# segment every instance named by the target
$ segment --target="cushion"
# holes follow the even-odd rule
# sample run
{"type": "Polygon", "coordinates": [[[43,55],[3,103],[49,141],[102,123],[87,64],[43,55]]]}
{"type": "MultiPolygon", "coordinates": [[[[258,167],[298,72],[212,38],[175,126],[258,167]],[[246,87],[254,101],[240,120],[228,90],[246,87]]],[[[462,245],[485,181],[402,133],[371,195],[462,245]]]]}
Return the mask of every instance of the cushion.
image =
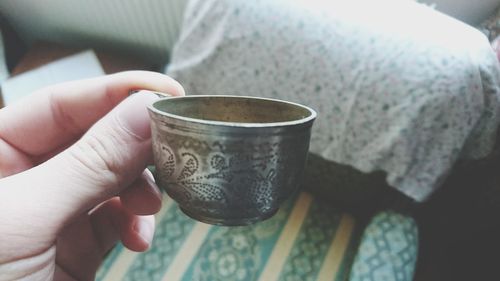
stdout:
{"type": "Polygon", "coordinates": [[[141,254],[130,252],[120,244],[109,254],[98,272],[96,280],[170,280],[196,281],[239,280],[347,280],[361,234],[362,227],[352,217],[318,201],[309,194],[302,192],[286,202],[276,215],[270,219],[252,226],[238,227],[228,227],[214,226],[194,221],[183,214],[171,198],[165,197],[164,206],[157,216],[157,225],[155,237],[149,251],[141,254]]]}
{"type": "Polygon", "coordinates": [[[389,185],[418,201],[424,201],[439,187],[454,165],[461,159],[482,158],[489,154],[494,144],[499,117],[500,101],[500,73],[497,59],[484,35],[472,27],[415,2],[396,0],[366,1],[241,1],[192,0],[188,3],[179,40],[176,45],[167,72],[182,83],[189,94],[221,94],[252,95],[284,99],[305,104],[315,108],[319,114],[313,129],[311,151],[326,160],[353,167],[365,173],[383,171],[389,185]]]}
{"type": "Polygon", "coordinates": [[[374,216],[365,230],[354,262],[349,280],[352,281],[377,280],[413,280],[418,249],[418,232],[416,222],[410,217],[391,211],[383,211],[374,216]]]}

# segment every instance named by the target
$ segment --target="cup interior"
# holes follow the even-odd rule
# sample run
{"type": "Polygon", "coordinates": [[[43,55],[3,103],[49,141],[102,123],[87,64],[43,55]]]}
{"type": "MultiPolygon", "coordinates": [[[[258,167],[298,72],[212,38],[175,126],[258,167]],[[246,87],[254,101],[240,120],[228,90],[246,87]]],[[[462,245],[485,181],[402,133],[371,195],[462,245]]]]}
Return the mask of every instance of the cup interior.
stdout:
{"type": "Polygon", "coordinates": [[[307,107],[297,104],[278,100],[261,98],[233,96],[186,96],[184,97],[174,97],[161,100],[153,104],[153,107],[163,113],[176,116],[192,119],[211,121],[234,123],[275,123],[296,121],[315,117],[315,112],[307,107]]]}

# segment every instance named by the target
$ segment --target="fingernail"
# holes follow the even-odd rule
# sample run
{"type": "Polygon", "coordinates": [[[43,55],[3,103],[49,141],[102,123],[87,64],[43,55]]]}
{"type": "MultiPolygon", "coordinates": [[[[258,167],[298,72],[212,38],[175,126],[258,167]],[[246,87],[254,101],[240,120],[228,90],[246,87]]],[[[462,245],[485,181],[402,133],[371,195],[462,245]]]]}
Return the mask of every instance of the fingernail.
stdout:
{"type": "Polygon", "coordinates": [[[148,246],[148,248],[151,244],[153,239],[154,233],[154,225],[153,225],[151,220],[143,217],[138,219],[135,226],[135,230],[137,233],[141,238],[148,246]]]}
{"type": "Polygon", "coordinates": [[[160,92],[156,91],[142,90],[132,90],[130,91],[129,92],[129,96],[134,94],[142,92],[143,93],[149,93],[154,94],[159,97],[161,98],[166,97],[171,97],[172,95],[168,93],[160,92]]]}
{"type": "Polygon", "coordinates": [[[156,185],[153,174],[147,169],[144,172],[144,177],[148,183],[148,185],[150,188],[150,190],[154,195],[158,197],[161,202],[162,198],[162,194],[161,191],[157,185],[156,185]]]}
{"type": "Polygon", "coordinates": [[[121,126],[129,133],[143,140],[151,138],[150,121],[147,109],[147,106],[160,98],[157,95],[149,91],[141,91],[125,99],[118,107],[117,119],[121,126]]]}

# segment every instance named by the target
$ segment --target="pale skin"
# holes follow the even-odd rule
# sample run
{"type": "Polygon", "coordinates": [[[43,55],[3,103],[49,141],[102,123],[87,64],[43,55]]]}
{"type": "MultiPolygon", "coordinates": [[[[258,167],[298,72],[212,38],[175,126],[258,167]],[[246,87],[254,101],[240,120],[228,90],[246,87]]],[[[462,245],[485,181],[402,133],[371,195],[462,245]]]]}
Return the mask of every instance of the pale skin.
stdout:
{"type": "Polygon", "coordinates": [[[105,253],[121,240],[126,247],[134,251],[145,251],[150,246],[154,231],[154,214],[161,208],[161,194],[150,173],[144,169],[152,160],[150,126],[146,106],[159,98],[146,90],[128,97],[131,90],[143,89],[177,95],[184,95],[184,91],[178,82],[162,74],[142,71],[133,71],[52,86],[38,91],[29,98],[0,110],[0,280],[93,280],[97,269],[105,253]]]}

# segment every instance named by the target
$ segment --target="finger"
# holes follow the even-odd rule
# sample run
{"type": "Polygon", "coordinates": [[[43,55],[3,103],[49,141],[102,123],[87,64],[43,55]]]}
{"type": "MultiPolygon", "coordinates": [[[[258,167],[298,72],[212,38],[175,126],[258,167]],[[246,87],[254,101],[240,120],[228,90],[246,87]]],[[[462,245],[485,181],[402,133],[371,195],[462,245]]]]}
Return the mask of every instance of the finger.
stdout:
{"type": "Polygon", "coordinates": [[[38,156],[30,157],[31,160],[34,165],[38,165],[52,158],[58,154],[62,152],[74,144],[77,141],[72,141],[72,142],[64,144],[60,146],[55,148],[51,151],[49,152],[38,156]]]}
{"type": "Polygon", "coordinates": [[[155,219],[153,215],[145,216],[140,216],[134,215],[129,213],[129,215],[125,223],[122,227],[120,231],[120,235],[121,241],[125,247],[132,251],[141,252],[145,251],[151,246],[152,240],[154,236],[155,224],[155,219]]]}
{"type": "Polygon", "coordinates": [[[154,231],[154,218],[144,217],[139,217],[130,213],[121,203],[119,197],[114,197],[99,206],[87,215],[86,213],[82,215],[62,232],[57,241],[57,251],[56,262],[60,270],[59,274],[65,274],[73,277],[79,280],[93,280],[96,271],[104,256],[118,241],[122,240],[125,246],[130,249],[136,251],[143,251],[147,249],[151,243],[154,231]]]}
{"type": "Polygon", "coordinates": [[[137,93],[124,101],[97,123],[75,144],[53,158],[25,172],[0,180],[0,205],[12,210],[19,210],[14,214],[21,222],[23,218],[35,216],[43,221],[42,225],[31,224],[19,227],[22,229],[31,230],[39,227],[41,232],[48,231],[54,231],[53,236],[70,221],[86,211],[120,193],[142,174],[152,153],[151,148],[151,135],[148,112],[146,106],[159,98],[155,95],[150,93],[137,93]],[[17,188],[8,188],[13,186],[17,188]]]}
{"type": "Polygon", "coordinates": [[[39,155],[44,154],[80,136],[93,124],[129,95],[130,91],[136,89],[146,89],[154,91],[166,92],[172,95],[183,95],[184,91],[178,82],[167,76],[159,73],[143,71],[130,71],[101,77],[64,83],[52,86],[39,90],[24,100],[0,110],[0,138],[17,149],[29,155],[39,155]]]}
{"type": "MultiPolygon", "coordinates": [[[[60,153],[68,148],[76,142],[74,141],[71,142],[56,148],[49,152],[45,154],[39,156],[33,157],[24,157],[32,164],[30,167],[40,164],[46,161],[60,153]]],[[[153,165],[154,163],[153,155],[150,155],[150,157],[147,162],[148,165],[153,165]]],[[[139,91],[142,92],[148,92],[146,91],[139,91]]]]}
{"type": "MultiPolygon", "coordinates": [[[[58,278],[63,274],[76,278],[73,280],[92,280],[96,269],[101,262],[103,257],[99,242],[96,238],[97,237],[94,233],[90,216],[87,214],[83,214],[65,228],[57,238],[56,245],[57,250],[55,262],[59,267],[59,272],[56,272],[58,278]]],[[[107,225],[101,225],[109,232],[114,231],[114,224],[111,223],[107,225]]],[[[114,222],[114,219],[107,222],[114,222]]]]}
{"type": "Polygon", "coordinates": [[[120,194],[120,198],[123,205],[132,213],[138,215],[151,215],[157,213],[161,208],[162,195],[159,189],[156,185],[153,178],[152,174],[146,169],[143,173],[142,177],[138,178],[131,186],[126,189],[120,194]]]}
{"type": "Polygon", "coordinates": [[[0,178],[9,176],[23,171],[32,167],[33,165],[32,160],[23,153],[9,145],[0,138],[0,178]]]}
{"type": "Polygon", "coordinates": [[[123,204],[119,198],[116,197],[109,200],[91,212],[90,217],[95,236],[101,250],[101,257],[114,246],[119,239],[124,245],[131,250],[136,251],[144,251],[150,247],[154,234],[154,216],[138,216],[130,212],[123,204]]]}

